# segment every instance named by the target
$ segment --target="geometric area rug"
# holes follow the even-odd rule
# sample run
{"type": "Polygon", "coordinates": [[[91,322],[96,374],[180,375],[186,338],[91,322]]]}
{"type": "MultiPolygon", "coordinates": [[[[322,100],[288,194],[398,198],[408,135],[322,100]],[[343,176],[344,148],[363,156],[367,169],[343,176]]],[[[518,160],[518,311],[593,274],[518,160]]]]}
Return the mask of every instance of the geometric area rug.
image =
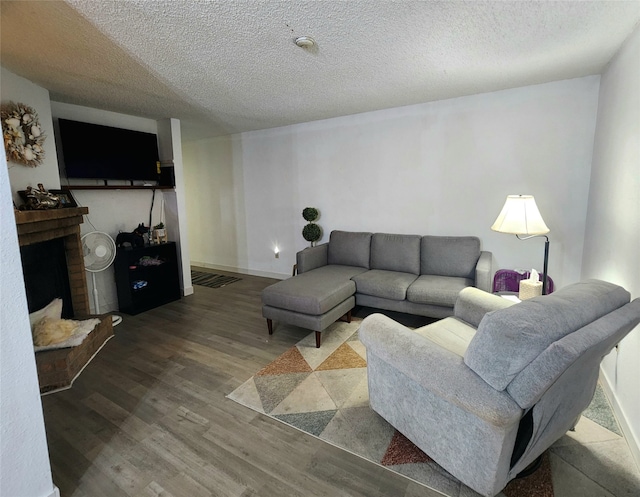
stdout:
{"type": "MultiPolygon", "coordinates": [[[[351,323],[337,322],[322,333],[322,347],[315,348],[315,333],[311,333],[228,395],[229,399],[305,432],[451,497],[479,495],[447,472],[396,430],[369,407],[365,348],[358,338],[358,330],[361,319],[353,318],[351,323]]],[[[513,481],[498,495],[502,497],[554,497],[548,455],[544,455],[541,468],[528,477],[513,481]]]]}

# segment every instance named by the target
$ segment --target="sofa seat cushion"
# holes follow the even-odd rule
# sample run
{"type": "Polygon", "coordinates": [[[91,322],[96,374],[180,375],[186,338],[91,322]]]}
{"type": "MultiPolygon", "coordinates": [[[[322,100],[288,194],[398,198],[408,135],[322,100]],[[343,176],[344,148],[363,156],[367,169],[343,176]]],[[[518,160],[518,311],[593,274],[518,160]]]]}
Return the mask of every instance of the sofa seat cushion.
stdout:
{"type": "Polygon", "coordinates": [[[476,332],[476,329],[460,319],[453,317],[449,317],[414,330],[418,334],[461,357],[463,357],[469,344],[476,332]]]}
{"type": "Polygon", "coordinates": [[[481,321],[477,331],[464,356],[464,362],[487,383],[497,390],[504,390],[512,380],[545,350],[555,342],[629,302],[630,294],[622,287],[602,281],[594,280],[588,280],[562,288],[552,294],[532,298],[507,308],[487,313],[481,321]]]}
{"type": "Polygon", "coordinates": [[[328,265],[298,275],[274,284],[264,289],[262,293],[262,300],[265,305],[311,315],[318,315],[323,314],[355,294],[356,287],[351,278],[367,269],[362,268],[337,265],[328,265]]]}
{"type": "Polygon", "coordinates": [[[421,275],[410,286],[407,291],[407,300],[420,304],[427,304],[453,307],[461,290],[474,284],[473,280],[467,278],[432,275],[421,275]]]}
{"type": "Polygon", "coordinates": [[[417,277],[418,275],[394,271],[378,270],[370,270],[351,278],[355,281],[357,293],[399,301],[405,300],[407,291],[409,287],[417,277]]]}

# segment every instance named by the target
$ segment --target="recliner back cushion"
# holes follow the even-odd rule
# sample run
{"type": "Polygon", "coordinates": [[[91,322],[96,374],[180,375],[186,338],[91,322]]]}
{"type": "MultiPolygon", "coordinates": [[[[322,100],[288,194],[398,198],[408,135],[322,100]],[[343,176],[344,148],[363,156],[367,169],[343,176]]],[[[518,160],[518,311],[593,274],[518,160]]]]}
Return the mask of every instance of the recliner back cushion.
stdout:
{"type": "Polygon", "coordinates": [[[536,404],[549,387],[570,367],[578,367],[583,370],[581,377],[586,377],[591,374],[597,378],[600,363],[603,357],[628,333],[640,322],[640,298],[639,298],[592,322],[585,326],[553,343],[518,374],[508,386],[507,390],[511,396],[524,410],[536,404]]]}
{"type": "Polygon", "coordinates": [[[420,263],[420,274],[460,277],[475,280],[475,271],[477,262],[480,256],[480,240],[476,237],[423,236],[421,240],[420,263]]]}
{"type": "Polygon", "coordinates": [[[421,237],[417,235],[387,234],[382,233],[377,233],[373,235],[371,243],[371,269],[377,269],[409,273],[417,275],[420,274],[420,243],[421,237]]]}
{"type": "Polygon", "coordinates": [[[589,280],[568,286],[549,295],[537,297],[522,302],[507,308],[487,313],[481,321],[477,331],[464,356],[464,363],[496,390],[504,390],[516,376],[554,342],[629,302],[630,294],[622,287],[599,280],[589,280]]]}
{"type": "Polygon", "coordinates": [[[331,232],[328,251],[328,264],[332,264],[370,268],[371,233],[365,232],[351,232],[335,230],[331,232]]]}

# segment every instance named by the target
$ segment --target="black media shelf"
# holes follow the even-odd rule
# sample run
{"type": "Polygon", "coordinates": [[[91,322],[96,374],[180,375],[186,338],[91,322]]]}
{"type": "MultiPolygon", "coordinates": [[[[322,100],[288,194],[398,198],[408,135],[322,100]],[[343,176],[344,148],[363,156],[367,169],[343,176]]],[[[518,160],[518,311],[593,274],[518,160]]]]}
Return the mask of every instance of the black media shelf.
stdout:
{"type": "Polygon", "coordinates": [[[119,311],[133,315],[140,313],[179,299],[181,298],[176,245],[175,241],[133,248],[125,247],[118,248],[114,265],[119,306],[119,311]]]}

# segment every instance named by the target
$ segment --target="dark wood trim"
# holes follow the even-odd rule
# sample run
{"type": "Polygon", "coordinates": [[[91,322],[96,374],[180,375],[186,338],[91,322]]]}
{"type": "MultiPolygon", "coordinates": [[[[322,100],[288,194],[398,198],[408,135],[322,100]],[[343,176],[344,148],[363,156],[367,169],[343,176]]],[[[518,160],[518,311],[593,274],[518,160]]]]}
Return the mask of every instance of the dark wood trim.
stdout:
{"type": "Polygon", "coordinates": [[[148,186],[138,185],[140,186],[132,185],[64,185],[64,188],[70,190],[172,190],[176,187],[168,186],[162,186],[156,185],[148,186]]]}
{"type": "Polygon", "coordinates": [[[87,207],[78,207],[74,208],[55,209],[41,210],[36,210],[14,211],[15,215],[16,223],[19,226],[24,224],[49,221],[59,219],[81,217],[89,212],[87,207]]]}
{"type": "Polygon", "coordinates": [[[72,226],[62,227],[55,229],[51,229],[44,231],[40,231],[32,233],[19,233],[19,245],[24,246],[50,240],[58,238],[62,238],[75,235],[78,231],[77,225],[72,226]]]}

